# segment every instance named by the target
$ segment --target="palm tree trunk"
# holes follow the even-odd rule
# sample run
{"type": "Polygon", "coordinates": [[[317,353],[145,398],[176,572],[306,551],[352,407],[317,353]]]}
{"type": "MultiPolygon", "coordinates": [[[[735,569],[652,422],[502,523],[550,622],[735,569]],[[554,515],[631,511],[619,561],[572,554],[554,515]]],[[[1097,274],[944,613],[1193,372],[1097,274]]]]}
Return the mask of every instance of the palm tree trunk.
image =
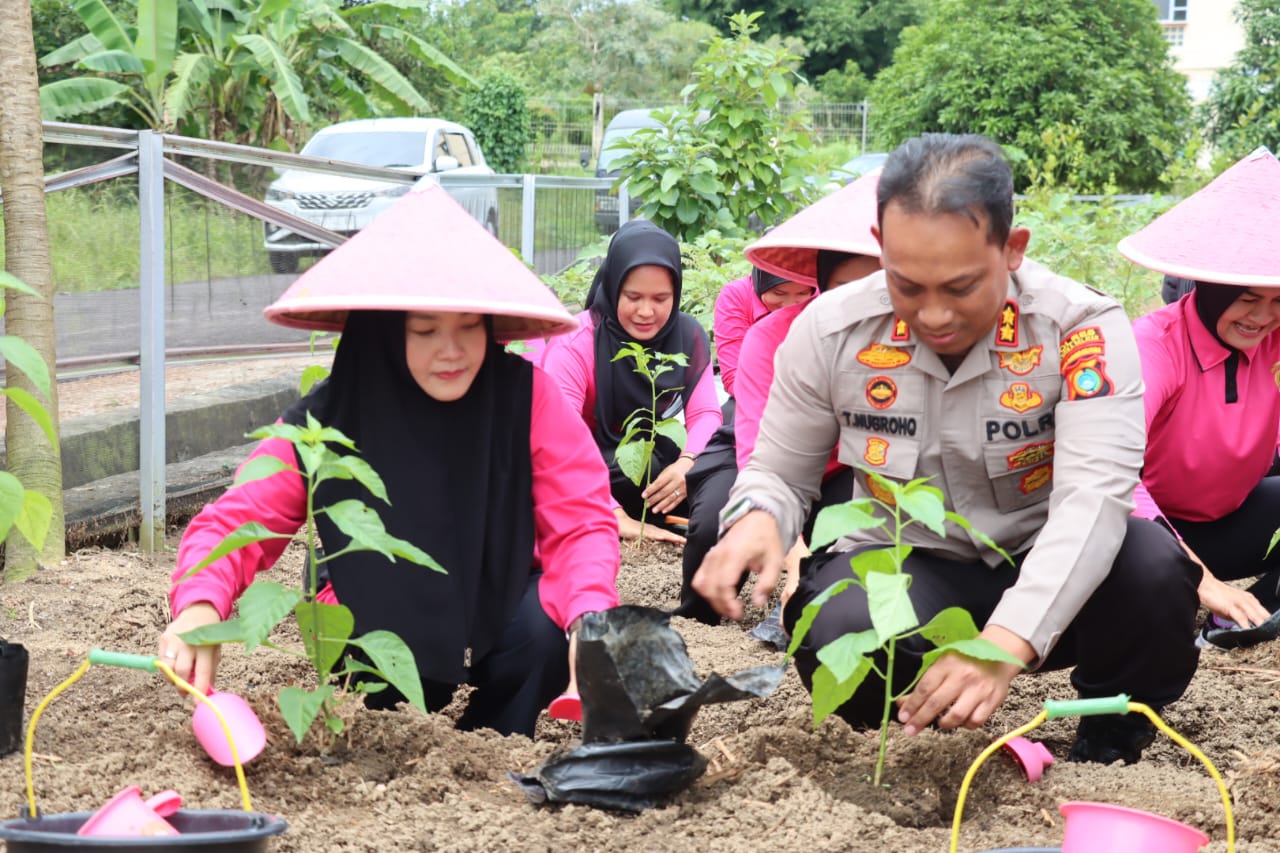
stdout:
{"type": "MultiPolygon", "coordinates": [[[[42,356],[54,377],[56,359],[53,287],[44,193],[43,144],[30,0],[6,0],[0,4],[0,189],[3,193],[5,268],[38,293],[38,298],[15,292],[7,295],[4,313],[6,333],[24,338],[42,356]]],[[[45,494],[53,508],[49,534],[40,554],[15,530],[7,539],[4,581],[18,580],[34,572],[37,562],[58,561],[66,555],[61,460],[39,427],[11,401],[7,401],[5,438],[8,469],[29,489],[45,494]]],[[[43,395],[17,370],[6,370],[6,387],[21,387],[41,399],[43,395]]],[[[58,423],[58,401],[55,381],[49,399],[43,400],[54,422],[58,423]]]]}

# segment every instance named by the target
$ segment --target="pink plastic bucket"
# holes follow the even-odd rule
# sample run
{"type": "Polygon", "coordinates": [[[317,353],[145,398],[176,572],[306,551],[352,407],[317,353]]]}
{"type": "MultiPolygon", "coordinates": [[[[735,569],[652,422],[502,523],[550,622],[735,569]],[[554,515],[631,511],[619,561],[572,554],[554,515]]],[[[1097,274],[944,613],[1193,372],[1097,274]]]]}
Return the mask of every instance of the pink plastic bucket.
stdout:
{"type": "MultiPolygon", "coordinates": [[[[266,734],[261,722],[247,702],[236,694],[215,691],[208,694],[208,699],[216,705],[228,724],[241,764],[247,763],[261,752],[266,742],[266,734]]],[[[203,702],[198,702],[193,715],[193,730],[198,741],[214,761],[223,766],[234,766],[231,746],[216,714],[203,702]]]]}
{"type": "Polygon", "coordinates": [[[1003,745],[1004,749],[1012,755],[1024,770],[1029,781],[1036,782],[1042,777],[1045,768],[1054,762],[1054,758],[1051,752],[1041,743],[1037,741],[1032,741],[1020,736],[1011,738],[1003,745]]]}
{"type": "Polygon", "coordinates": [[[1062,853],[1196,853],[1211,840],[1208,835],[1190,826],[1160,815],[1136,809],[1096,802],[1067,802],[1058,806],[1065,819],[1062,853]]]}
{"type": "Polygon", "coordinates": [[[129,786],[122,790],[90,817],[76,833],[80,836],[170,836],[180,834],[165,818],[182,807],[182,797],[174,790],[165,790],[143,801],[140,786],[129,786]]]}

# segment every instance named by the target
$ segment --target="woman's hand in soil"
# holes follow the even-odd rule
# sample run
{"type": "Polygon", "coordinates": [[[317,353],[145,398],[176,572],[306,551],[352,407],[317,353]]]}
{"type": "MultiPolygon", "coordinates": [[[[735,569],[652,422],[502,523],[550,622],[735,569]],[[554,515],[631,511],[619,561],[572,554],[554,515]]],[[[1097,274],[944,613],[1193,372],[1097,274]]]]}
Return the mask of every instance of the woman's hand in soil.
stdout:
{"type": "MultiPolygon", "coordinates": [[[[639,521],[630,517],[623,510],[619,509],[614,512],[618,521],[619,535],[622,540],[635,540],[641,538],[642,527],[639,521]]],[[[644,538],[654,541],[666,542],[683,545],[686,541],[684,537],[674,532],[649,522],[643,525],[644,538]]]]}
{"type": "MultiPolygon", "coordinates": [[[[898,717],[908,735],[915,735],[935,721],[944,729],[977,728],[983,725],[1006,698],[1011,680],[1023,669],[1012,664],[980,660],[953,653],[943,655],[930,667],[912,692],[900,702],[898,717]]],[[[1035,651],[1026,641],[1006,629],[996,626],[989,626],[980,633],[981,637],[995,643],[1025,663],[1035,659],[1035,651]]]]}
{"type": "Polygon", "coordinates": [[[681,457],[661,471],[641,494],[654,513],[668,513],[680,505],[688,496],[685,475],[694,462],[686,457],[681,457]]]}
{"type": "Polygon", "coordinates": [[[738,582],[748,570],[759,574],[752,593],[752,601],[757,607],[766,608],[782,572],[784,556],[776,520],[767,511],[755,510],[748,513],[730,527],[718,543],[709,550],[692,581],[693,589],[711,604],[720,615],[736,620],[742,619],[744,608],[738,597],[738,582]]]}
{"type": "Polygon", "coordinates": [[[188,681],[200,692],[207,693],[212,686],[220,656],[221,646],[190,646],[178,636],[194,629],[222,621],[216,608],[205,602],[196,602],[186,607],[166,628],[159,641],[159,657],[180,677],[188,681]]]}
{"type": "Polygon", "coordinates": [[[1240,626],[1251,627],[1266,621],[1271,615],[1252,593],[1229,585],[1217,579],[1206,568],[1198,588],[1198,593],[1201,604],[1220,619],[1229,620],[1240,626]]]}

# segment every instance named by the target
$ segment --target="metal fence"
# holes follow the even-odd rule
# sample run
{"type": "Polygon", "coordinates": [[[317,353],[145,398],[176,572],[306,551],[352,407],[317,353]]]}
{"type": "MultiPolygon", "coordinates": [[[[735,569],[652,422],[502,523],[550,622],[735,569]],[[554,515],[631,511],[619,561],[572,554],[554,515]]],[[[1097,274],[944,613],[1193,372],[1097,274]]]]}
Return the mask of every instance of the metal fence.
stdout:
{"type": "MultiPolygon", "coordinates": [[[[45,123],[46,159],[67,167],[46,179],[55,295],[55,320],[60,373],[104,363],[130,363],[140,367],[140,545],[149,550],[163,543],[165,512],[165,364],[188,357],[306,346],[310,334],[269,324],[261,314],[297,277],[273,272],[264,228],[286,228],[321,246],[338,246],[347,237],[291,215],[262,201],[276,170],[293,169],[407,184],[421,177],[401,170],[377,168],[173,135],[60,123],[45,123]]],[[[458,176],[447,174],[431,176],[449,190],[469,186],[491,187],[500,200],[496,235],[540,274],[557,273],[603,239],[595,211],[598,194],[608,194],[611,180],[534,175],[458,176]]]]}

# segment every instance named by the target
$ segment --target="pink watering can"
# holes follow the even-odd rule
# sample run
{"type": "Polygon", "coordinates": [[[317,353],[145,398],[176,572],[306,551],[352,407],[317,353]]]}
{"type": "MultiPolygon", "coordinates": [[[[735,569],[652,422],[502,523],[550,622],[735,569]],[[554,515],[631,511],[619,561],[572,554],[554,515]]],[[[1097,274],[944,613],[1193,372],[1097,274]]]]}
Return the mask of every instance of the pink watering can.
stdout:
{"type": "Polygon", "coordinates": [[[165,819],[182,807],[182,798],[176,791],[166,790],[156,794],[144,801],[141,796],[141,788],[135,785],[124,788],[90,817],[75,834],[79,836],[171,836],[180,833],[165,819]]]}

